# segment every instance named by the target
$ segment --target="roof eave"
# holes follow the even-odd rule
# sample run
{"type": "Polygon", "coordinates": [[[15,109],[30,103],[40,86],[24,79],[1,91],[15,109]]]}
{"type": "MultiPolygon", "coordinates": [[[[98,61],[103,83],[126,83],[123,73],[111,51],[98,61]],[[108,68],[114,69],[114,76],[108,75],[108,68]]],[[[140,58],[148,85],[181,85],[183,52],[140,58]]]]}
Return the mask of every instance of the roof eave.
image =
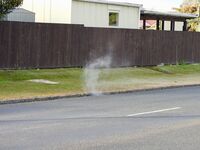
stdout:
{"type": "Polygon", "coordinates": [[[141,15],[147,15],[145,16],[149,15],[160,16],[175,17],[189,19],[193,19],[198,17],[198,15],[192,14],[181,13],[171,12],[161,12],[155,11],[141,10],[141,15]]]}
{"type": "Polygon", "coordinates": [[[141,4],[127,3],[109,1],[94,0],[72,0],[75,1],[85,2],[96,3],[103,4],[118,5],[122,6],[137,7],[141,8],[144,6],[141,4]]]}

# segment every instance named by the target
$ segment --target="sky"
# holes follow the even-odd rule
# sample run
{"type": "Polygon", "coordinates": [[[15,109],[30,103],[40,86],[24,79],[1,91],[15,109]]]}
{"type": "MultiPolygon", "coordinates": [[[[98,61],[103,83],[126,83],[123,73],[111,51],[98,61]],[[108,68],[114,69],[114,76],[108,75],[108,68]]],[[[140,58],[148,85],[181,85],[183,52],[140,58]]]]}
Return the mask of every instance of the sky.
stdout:
{"type": "Polygon", "coordinates": [[[179,7],[183,1],[184,0],[109,0],[112,1],[116,1],[125,2],[136,3],[143,4],[143,7],[146,8],[155,10],[159,10],[168,11],[175,7],[179,7]]]}

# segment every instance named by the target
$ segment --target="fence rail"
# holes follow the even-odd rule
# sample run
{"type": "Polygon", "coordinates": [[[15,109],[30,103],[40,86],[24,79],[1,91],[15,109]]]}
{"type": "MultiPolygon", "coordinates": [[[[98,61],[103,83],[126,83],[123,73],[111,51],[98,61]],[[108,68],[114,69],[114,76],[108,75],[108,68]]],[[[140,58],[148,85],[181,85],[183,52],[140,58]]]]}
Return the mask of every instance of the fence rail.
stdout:
{"type": "Polygon", "coordinates": [[[167,64],[174,64],[178,62],[200,63],[200,34],[192,32],[182,32],[160,31],[151,31],[127,29],[96,28],[85,27],[81,25],[59,24],[26,23],[14,22],[0,22],[0,68],[4,69],[8,68],[12,69],[21,68],[48,68],[71,67],[77,67],[84,66],[89,62],[97,58],[102,57],[110,54],[112,58],[112,66],[140,66],[157,65],[162,63],[167,64]]]}

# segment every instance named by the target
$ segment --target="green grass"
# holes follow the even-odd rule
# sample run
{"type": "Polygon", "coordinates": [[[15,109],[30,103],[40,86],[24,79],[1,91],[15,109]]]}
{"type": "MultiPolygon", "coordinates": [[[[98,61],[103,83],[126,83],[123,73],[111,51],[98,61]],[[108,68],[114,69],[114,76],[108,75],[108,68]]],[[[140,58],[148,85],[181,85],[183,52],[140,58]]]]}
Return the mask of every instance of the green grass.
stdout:
{"type": "Polygon", "coordinates": [[[183,75],[193,73],[191,74],[196,73],[200,73],[200,65],[198,64],[194,64],[192,65],[170,65],[159,67],[155,67],[153,68],[157,68],[161,70],[162,72],[162,70],[166,70],[174,74],[176,74],[183,75]]]}
{"type": "MultiPolygon", "coordinates": [[[[62,95],[79,94],[85,92],[84,70],[79,68],[68,68],[64,69],[51,69],[29,70],[0,70],[0,100],[14,99],[27,98],[47,96],[55,96],[62,95]],[[59,85],[51,85],[40,83],[35,83],[28,81],[32,79],[44,79],[52,81],[59,82],[59,85]]],[[[194,65],[188,65],[166,66],[158,67],[136,68],[125,68],[105,69],[101,69],[98,88],[104,91],[108,91],[129,90],[137,88],[141,88],[155,86],[165,85],[169,84],[173,84],[177,82],[184,85],[185,81],[194,83],[196,79],[200,84],[200,64],[194,65]]]]}
{"type": "Polygon", "coordinates": [[[15,98],[26,98],[40,96],[54,95],[68,93],[73,93],[77,91],[81,92],[82,87],[83,85],[83,81],[81,78],[82,74],[82,70],[80,69],[42,69],[40,70],[10,70],[6,71],[2,70],[0,72],[0,99],[15,98]],[[59,82],[61,84],[55,85],[50,85],[39,83],[34,83],[27,81],[32,79],[45,79],[47,80],[59,82]]]}

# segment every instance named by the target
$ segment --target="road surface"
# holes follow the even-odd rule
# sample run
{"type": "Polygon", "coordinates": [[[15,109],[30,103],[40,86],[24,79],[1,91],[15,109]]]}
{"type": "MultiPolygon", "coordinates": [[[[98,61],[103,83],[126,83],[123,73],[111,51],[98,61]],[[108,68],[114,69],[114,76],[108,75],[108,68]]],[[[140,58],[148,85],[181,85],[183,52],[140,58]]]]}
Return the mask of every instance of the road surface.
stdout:
{"type": "Polygon", "coordinates": [[[200,150],[200,87],[182,88],[141,92],[126,94],[107,95],[95,97],[96,96],[75,98],[61,99],[53,101],[38,102],[18,104],[0,105],[0,149],[3,150],[200,150]]]}

